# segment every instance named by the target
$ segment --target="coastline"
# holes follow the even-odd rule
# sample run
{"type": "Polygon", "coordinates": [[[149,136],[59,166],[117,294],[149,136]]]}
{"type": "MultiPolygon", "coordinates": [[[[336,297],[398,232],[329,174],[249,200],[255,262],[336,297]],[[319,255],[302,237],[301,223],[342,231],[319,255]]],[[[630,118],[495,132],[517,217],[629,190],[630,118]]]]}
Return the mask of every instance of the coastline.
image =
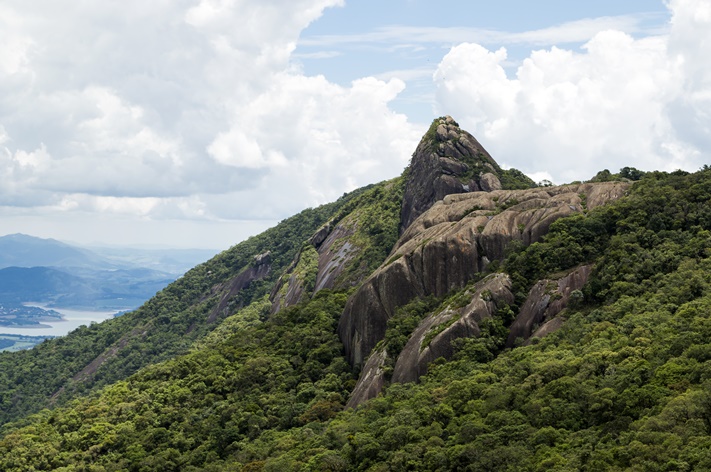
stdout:
{"type": "MultiPolygon", "coordinates": [[[[40,322],[32,324],[14,324],[4,323],[0,322],[0,330],[5,328],[28,329],[42,329],[51,328],[51,325],[44,324],[40,322]]],[[[64,319],[59,320],[55,320],[58,322],[63,321],[67,321],[64,319]]],[[[55,321],[54,319],[50,320],[41,320],[44,321],[55,321]]]]}
{"type": "Polygon", "coordinates": [[[49,308],[45,303],[27,302],[22,305],[50,311],[57,317],[38,317],[33,319],[38,324],[32,324],[28,323],[18,324],[7,323],[11,319],[4,319],[5,323],[0,322],[0,335],[5,334],[35,336],[62,336],[78,328],[83,325],[88,327],[93,323],[99,323],[108,319],[112,319],[117,310],[87,310],[56,308],[49,308]]]}

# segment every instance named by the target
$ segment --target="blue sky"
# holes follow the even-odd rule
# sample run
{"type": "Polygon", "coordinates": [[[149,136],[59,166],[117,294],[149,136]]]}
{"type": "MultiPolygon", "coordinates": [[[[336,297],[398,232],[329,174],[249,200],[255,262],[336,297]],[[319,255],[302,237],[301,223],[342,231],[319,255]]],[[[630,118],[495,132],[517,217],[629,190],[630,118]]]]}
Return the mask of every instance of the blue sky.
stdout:
{"type": "Polygon", "coordinates": [[[8,0],[0,3],[0,234],[23,233],[81,243],[138,244],[224,249],[303,209],[331,201],[350,189],[399,176],[433,117],[449,114],[476,137],[501,165],[519,168],[536,180],[548,179],[558,183],[589,179],[600,169],[634,166],[644,170],[694,170],[708,162],[711,129],[711,2],[700,0],[574,2],[367,0],[177,0],[172,2],[35,0],[8,0]]]}
{"type": "Polygon", "coordinates": [[[452,46],[467,41],[495,48],[506,46],[509,54],[506,70],[511,75],[533,49],[549,47],[553,45],[578,48],[590,39],[589,31],[581,31],[578,37],[568,41],[562,40],[566,35],[552,35],[553,40],[527,41],[516,34],[552,29],[577,22],[587,22],[589,28],[617,27],[636,37],[660,33],[668,29],[669,12],[662,2],[646,0],[578,2],[560,0],[524,1],[477,1],[455,0],[444,3],[420,0],[348,1],[345,6],[328,9],[302,32],[293,58],[308,75],[323,74],[331,81],[345,85],[358,78],[368,75],[384,78],[396,77],[407,78],[407,88],[392,103],[393,108],[408,115],[411,119],[427,122],[432,119],[434,96],[431,85],[431,77],[441,59],[452,46]]]}

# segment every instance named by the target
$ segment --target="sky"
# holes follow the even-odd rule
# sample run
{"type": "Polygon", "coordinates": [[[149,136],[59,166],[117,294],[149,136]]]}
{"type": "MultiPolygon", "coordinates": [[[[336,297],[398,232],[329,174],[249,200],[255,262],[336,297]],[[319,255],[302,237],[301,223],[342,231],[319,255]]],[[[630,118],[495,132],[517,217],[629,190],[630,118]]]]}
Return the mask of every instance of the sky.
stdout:
{"type": "Polygon", "coordinates": [[[331,201],[354,188],[399,176],[433,118],[450,114],[505,167],[516,167],[535,179],[563,183],[591,178],[598,170],[633,166],[643,170],[695,170],[709,162],[711,135],[711,3],[707,0],[644,0],[573,2],[567,0],[511,1],[451,0],[445,3],[420,0],[140,0],[3,0],[0,4],[0,235],[19,232],[83,244],[131,245],[225,249],[304,209],[331,201]]]}

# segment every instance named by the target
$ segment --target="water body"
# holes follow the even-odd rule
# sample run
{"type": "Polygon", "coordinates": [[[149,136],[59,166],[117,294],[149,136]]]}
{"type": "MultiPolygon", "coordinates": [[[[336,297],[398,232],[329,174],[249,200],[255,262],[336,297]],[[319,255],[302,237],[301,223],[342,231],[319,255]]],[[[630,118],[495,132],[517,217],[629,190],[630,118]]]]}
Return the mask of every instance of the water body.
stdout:
{"type": "Polygon", "coordinates": [[[46,335],[59,336],[65,335],[82,325],[88,326],[93,322],[100,322],[112,318],[116,311],[89,311],[75,310],[60,308],[48,308],[47,306],[38,304],[27,304],[27,306],[34,306],[46,309],[51,309],[61,314],[64,320],[60,321],[41,321],[42,325],[46,325],[49,327],[37,328],[12,328],[0,327],[0,334],[15,334],[33,336],[42,336],[46,335]]]}

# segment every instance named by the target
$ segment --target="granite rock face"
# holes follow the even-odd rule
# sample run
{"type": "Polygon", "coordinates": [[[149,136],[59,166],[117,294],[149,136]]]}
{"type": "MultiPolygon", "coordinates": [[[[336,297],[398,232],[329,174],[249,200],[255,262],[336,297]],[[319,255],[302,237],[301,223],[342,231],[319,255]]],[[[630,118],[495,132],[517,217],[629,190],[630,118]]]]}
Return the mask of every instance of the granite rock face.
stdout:
{"type": "Polygon", "coordinates": [[[491,156],[471,134],[459,128],[457,123],[451,117],[447,116],[434,121],[430,129],[420,142],[412,158],[403,198],[401,218],[401,230],[406,229],[417,217],[428,209],[437,201],[448,195],[482,190],[487,191],[501,189],[501,184],[497,175],[502,170],[491,156]]]}
{"type": "MultiPolygon", "coordinates": [[[[311,297],[320,290],[339,288],[339,276],[347,269],[348,265],[359,252],[362,249],[352,242],[352,236],[356,233],[358,223],[355,218],[348,216],[336,224],[330,222],[321,227],[309,240],[309,246],[302,249],[285,273],[279,280],[271,293],[272,309],[273,313],[311,297]]],[[[342,281],[347,286],[359,281],[342,281]]]]}
{"type": "MultiPolygon", "coordinates": [[[[496,316],[497,310],[513,303],[514,298],[509,277],[504,274],[492,274],[465,292],[467,302],[462,306],[448,306],[443,309],[430,314],[421,321],[398,356],[396,360],[390,381],[394,383],[403,383],[416,381],[427,372],[429,363],[440,357],[450,359],[454,353],[452,341],[459,338],[478,336],[480,332],[479,323],[484,319],[496,316]]],[[[377,395],[381,392],[386,380],[384,367],[387,359],[386,350],[376,348],[368,358],[346,407],[352,408],[377,395]]]]}
{"type": "Polygon", "coordinates": [[[352,392],[346,405],[346,408],[354,408],[366,401],[377,396],[382,390],[385,384],[385,372],[384,368],[387,357],[387,352],[382,349],[373,352],[368,359],[361,372],[358,382],[352,392]]]}
{"type": "MultiPolygon", "coordinates": [[[[470,301],[464,306],[447,306],[428,315],[418,325],[397,357],[390,381],[394,383],[416,382],[427,373],[429,364],[438,358],[451,359],[454,354],[454,340],[462,338],[478,337],[480,333],[479,323],[485,319],[497,316],[500,310],[505,310],[514,303],[511,281],[506,274],[494,273],[465,291],[463,295],[470,301]]],[[[506,347],[514,347],[520,343],[527,344],[534,338],[544,337],[560,328],[564,322],[564,316],[557,316],[576,298],[576,294],[586,283],[592,270],[592,266],[586,265],[577,268],[566,275],[556,280],[544,279],[537,282],[530,291],[510,329],[506,347]]],[[[376,348],[368,358],[346,407],[353,408],[378,395],[386,383],[385,367],[388,354],[382,349],[376,348]]]]}
{"type": "Polygon", "coordinates": [[[213,293],[222,293],[218,303],[211,311],[206,322],[211,323],[218,319],[218,317],[228,315],[231,309],[230,304],[237,293],[246,287],[252,282],[256,280],[261,280],[269,274],[271,270],[271,253],[268,251],[265,253],[255,256],[253,262],[230,280],[213,288],[213,293]]]}
{"type": "Polygon", "coordinates": [[[427,373],[428,365],[437,358],[450,359],[454,354],[452,342],[456,339],[479,336],[480,331],[479,324],[483,319],[495,316],[498,309],[513,304],[514,296],[511,290],[511,281],[506,274],[493,274],[475,285],[473,289],[467,294],[471,296],[470,302],[464,308],[448,307],[437,313],[433,313],[426,317],[415,330],[398,357],[393,372],[392,381],[401,383],[416,381],[423,375],[427,373]]]}
{"type": "Polygon", "coordinates": [[[592,271],[592,266],[586,265],[578,268],[561,278],[556,280],[543,279],[537,282],[530,291],[516,318],[510,327],[506,347],[514,347],[518,341],[529,342],[532,337],[543,337],[559,328],[562,320],[555,317],[568,306],[575,291],[580,291],[587,281],[592,271]]]}
{"type": "Polygon", "coordinates": [[[443,296],[451,290],[463,287],[479,272],[483,271],[490,261],[502,259],[507,245],[516,239],[527,245],[541,240],[554,220],[601,205],[623,196],[629,184],[621,182],[579,184],[523,190],[501,190],[449,195],[426,211],[405,230],[386,262],[372,274],[350,298],[340,319],[338,333],[344,345],[348,360],[354,365],[361,365],[375,345],[384,337],[387,321],[394,313],[396,308],[417,297],[429,295],[443,296]]]}

